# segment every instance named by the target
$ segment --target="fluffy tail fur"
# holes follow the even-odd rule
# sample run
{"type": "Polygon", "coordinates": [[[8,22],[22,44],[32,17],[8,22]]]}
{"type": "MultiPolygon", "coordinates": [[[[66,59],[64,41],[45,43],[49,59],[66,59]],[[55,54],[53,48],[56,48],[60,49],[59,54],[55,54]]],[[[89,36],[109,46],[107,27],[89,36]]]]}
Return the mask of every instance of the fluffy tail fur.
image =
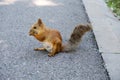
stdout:
{"type": "Polygon", "coordinates": [[[83,35],[88,31],[90,31],[92,28],[90,24],[86,24],[88,25],[80,25],[76,26],[71,35],[70,38],[67,43],[62,45],[63,49],[62,47],[62,51],[70,51],[76,49],[76,48],[79,44],[83,35]]]}

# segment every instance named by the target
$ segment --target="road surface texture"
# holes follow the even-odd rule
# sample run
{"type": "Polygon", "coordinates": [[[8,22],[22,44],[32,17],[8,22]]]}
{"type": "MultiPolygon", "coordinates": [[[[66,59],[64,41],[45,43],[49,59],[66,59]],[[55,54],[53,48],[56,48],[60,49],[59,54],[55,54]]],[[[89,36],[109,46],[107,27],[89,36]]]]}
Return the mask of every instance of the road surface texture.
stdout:
{"type": "Polygon", "coordinates": [[[65,42],[69,37],[71,33],[75,26],[75,25],[83,23],[83,24],[88,23],[88,19],[83,6],[82,0],[10,0],[0,0],[0,80],[109,80],[106,70],[104,67],[104,63],[101,57],[101,55],[98,51],[94,37],[92,32],[88,32],[83,38],[81,43],[76,51],[74,51],[67,53],[62,53],[62,52],[58,54],[54,57],[49,57],[47,56],[47,52],[43,51],[34,51],[33,49],[37,47],[40,47],[41,45],[38,41],[28,35],[28,32],[32,24],[37,21],[38,18],[42,18],[43,22],[48,26],[52,28],[57,29],[61,32],[63,38],[63,42],[65,42]]]}

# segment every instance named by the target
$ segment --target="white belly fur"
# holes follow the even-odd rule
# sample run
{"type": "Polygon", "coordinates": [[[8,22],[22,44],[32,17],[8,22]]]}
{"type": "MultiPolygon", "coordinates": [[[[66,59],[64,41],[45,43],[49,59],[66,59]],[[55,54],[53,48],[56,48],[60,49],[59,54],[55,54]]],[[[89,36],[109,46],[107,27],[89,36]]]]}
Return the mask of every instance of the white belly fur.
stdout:
{"type": "Polygon", "coordinates": [[[52,47],[53,47],[51,43],[45,42],[43,42],[43,46],[48,52],[52,52],[52,47]]]}

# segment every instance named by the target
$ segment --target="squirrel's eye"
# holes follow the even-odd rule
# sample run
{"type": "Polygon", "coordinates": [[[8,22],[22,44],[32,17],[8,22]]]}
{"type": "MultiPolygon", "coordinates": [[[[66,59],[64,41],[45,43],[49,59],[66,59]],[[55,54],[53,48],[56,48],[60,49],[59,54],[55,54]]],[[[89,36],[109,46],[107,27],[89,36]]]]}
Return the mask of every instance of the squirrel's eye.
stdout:
{"type": "Polygon", "coordinates": [[[38,27],[33,27],[35,29],[38,27]]]}

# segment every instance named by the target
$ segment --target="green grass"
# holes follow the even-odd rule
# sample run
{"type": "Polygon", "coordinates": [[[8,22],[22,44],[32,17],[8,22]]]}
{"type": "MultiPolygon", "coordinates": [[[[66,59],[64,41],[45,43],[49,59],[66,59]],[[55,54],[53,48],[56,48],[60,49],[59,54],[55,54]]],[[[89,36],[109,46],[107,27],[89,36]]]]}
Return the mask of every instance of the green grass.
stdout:
{"type": "Polygon", "coordinates": [[[120,0],[105,0],[107,4],[112,10],[116,15],[120,16],[120,0]]]}

